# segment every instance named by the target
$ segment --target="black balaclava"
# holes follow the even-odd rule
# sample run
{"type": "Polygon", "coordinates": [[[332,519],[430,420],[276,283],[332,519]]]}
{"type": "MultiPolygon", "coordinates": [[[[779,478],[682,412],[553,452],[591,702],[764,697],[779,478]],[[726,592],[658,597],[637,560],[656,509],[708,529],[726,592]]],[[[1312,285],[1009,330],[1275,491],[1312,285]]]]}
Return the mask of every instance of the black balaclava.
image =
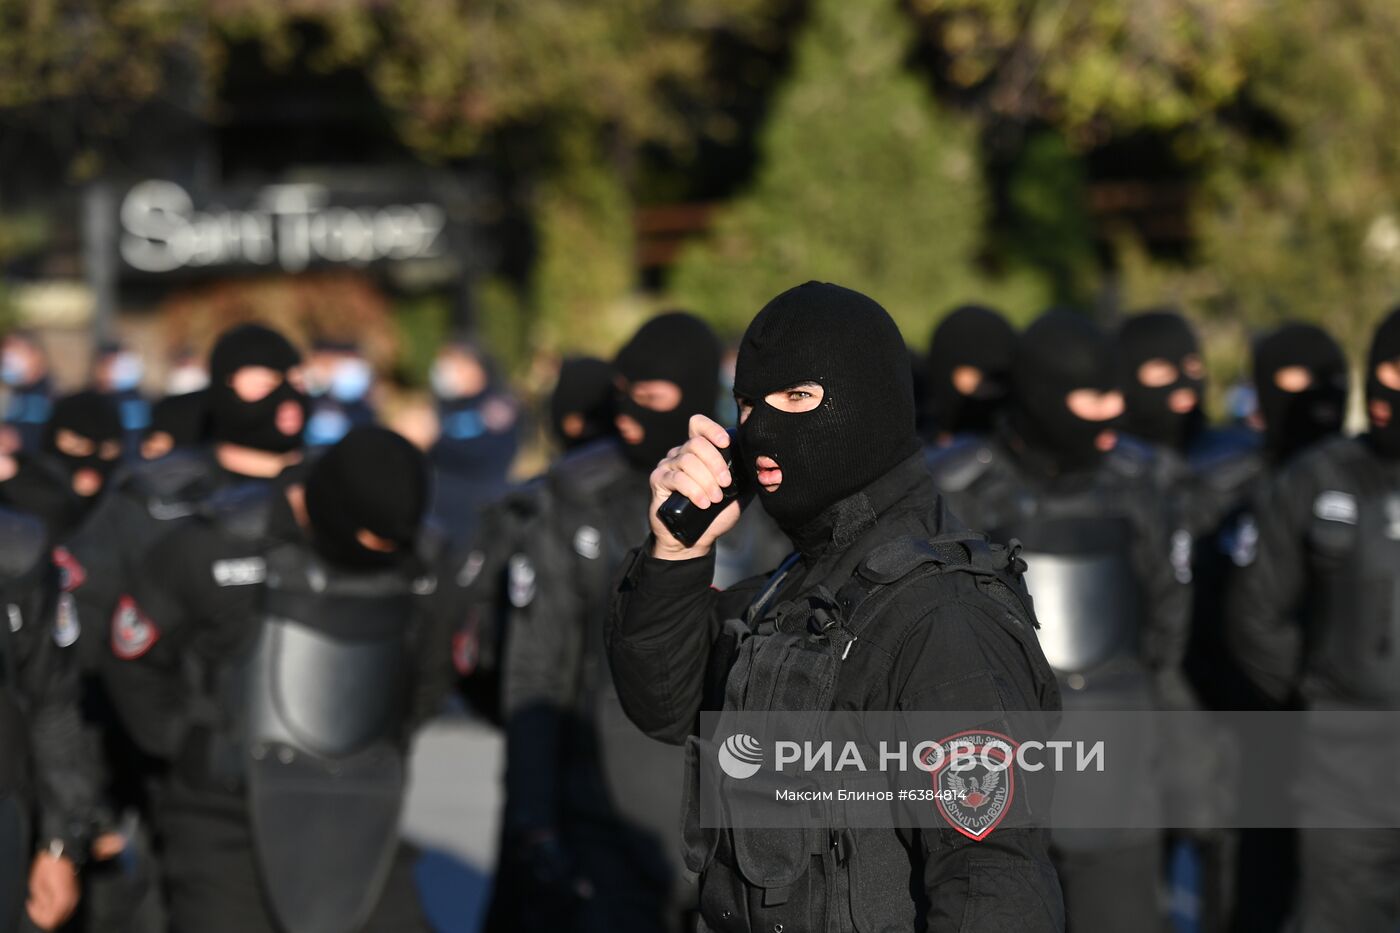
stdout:
{"type": "Polygon", "coordinates": [[[45,430],[44,450],[64,465],[70,477],[82,469],[91,469],[101,476],[104,482],[119,462],[119,456],[105,460],[100,454],[100,447],[107,442],[122,442],[123,430],[118,411],[110,398],[94,390],[85,390],[60,399],[54,404],[50,418],[45,430]],[[68,430],[92,442],[95,448],[90,455],[78,457],[68,454],[59,449],[56,438],[59,430],[68,430]]]}
{"type": "Polygon", "coordinates": [[[426,457],[404,437],[380,426],[357,427],[325,452],[309,471],[305,484],[305,501],[311,537],[317,551],[333,563],[348,567],[366,569],[395,566],[411,555],[429,500],[429,475],[426,457]],[[362,528],[397,545],[395,551],[385,552],[368,549],[355,539],[362,528]]]}
{"type": "Polygon", "coordinates": [[[614,384],[615,372],[612,366],[603,360],[590,357],[569,357],[561,363],[558,379],[549,402],[550,423],[555,435],[567,451],[612,433],[616,430],[613,423],[616,390],[614,384]],[[563,422],[568,415],[578,415],[582,420],[582,432],[572,437],[564,433],[563,422]]]}
{"type": "Polygon", "coordinates": [[[622,445],[627,458],[638,469],[651,470],[670,450],[687,439],[689,418],[696,413],[713,417],[719,385],[720,343],[706,322],[686,312],[669,312],[653,318],[644,324],[619,352],[614,361],[615,371],[630,383],[663,379],[676,384],[681,390],[681,400],[671,411],[659,412],[638,405],[626,393],[617,399],[617,414],[630,416],[642,427],[644,434],[639,443],[622,445]]]}
{"type": "Polygon", "coordinates": [[[1123,321],[1117,333],[1115,342],[1125,406],[1124,430],[1141,438],[1179,451],[1183,450],[1200,431],[1205,423],[1201,404],[1205,379],[1188,375],[1185,368],[1187,358],[1194,355],[1199,360],[1199,343],[1189,323],[1179,313],[1169,310],[1152,310],[1132,316],[1123,321]],[[1159,388],[1146,386],[1139,380],[1138,369],[1152,359],[1162,359],[1177,368],[1177,379],[1159,388]],[[1169,408],[1169,397],[1180,388],[1195,391],[1197,403],[1191,411],[1180,415],[1169,408]]]}
{"type": "Polygon", "coordinates": [[[208,405],[208,388],[184,394],[168,396],[156,402],[152,407],[151,432],[164,432],[171,437],[175,448],[195,446],[204,442],[207,433],[208,405]]]}
{"type": "Polygon", "coordinates": [[[1380,363],[1400,361],[1400,307],[1396,307],[1378,326],[1373,338],[1368,356],[1366,383],[1366,401],[1385,401],[1391,408],[1391,419],[1384,427],[1371,423],[1368,439],[1372,447],[1379,453],[1388,458],[1400,458],[1400,391],[1385,386],[1376,376],[1376,368],[1380,363]]]}
{"type": "Polygon", "coordinates": [[[1264,420],[1264,446],[1273,458],[1281,460],[1323,438],[1340,432],[1344,421],[1348,391],[1347,363],[1342,349],[1326,331],[1312,324],[1288,323],[1259,338],[1253,346],[1253,377],[1260,413],[1264,420]],[[1311,373],[1312,381],[1308,388],[1298,393],[1286,392],[1276,385],[1275,376],[1280,369],[1301,365],[1311,373]]]}
{"type": "Polygon", "coordinates": [[[300,353],[280,333],[260,325],[246,324],[233,328],[220,337],[211,354],[208,396],[211,434],[214,441],[276,453],[285,453],[302,446],[301,434],[287,435],[278,430],[275,423],[276,411],[284,401],[293,401],[301,407],[304,424],[309,410],[308,398],[285,380],[263,399],[251,403],[242,401],[229,384],[230,376],[243,367],[265,367],[285,374],[301,363],[300,353]]]}
{"type": "Polygon", "coordinates": [[[1063,471],[1085,470],[1100,461],[1097,439],[1102,432],[1116,427],[1116,421],[1091,422],[1074,415],[1067,406],[1066,395],[1079,388],[1103,392],[1117,389],[1111,342],[1105,333],[1086,316],[1064,309],[1051,309],[1038,318],[1020,337],[1014,363],[1010,419],[1013,430],[1026,445],[1052,460],[1063,471]]]}
{"type": "Polygon", "coordinates": [[[951,434],[988,432],[993,426],[995,417],[1004,405],[1010,390],[1011,369],[1017,337],[1010,323],[997,311],[976,305],[964,305],[953,310],[942,320],[933,333],[929,349],[927,371],[930,413],[933,429],[951,434]],[[959,392],[952,381],[954,369],[966,366],[974,367],[982,372],[982,380],[971,396],[959,392]]]}
{"type": "Polygon", "coordinates": [[[757,482],[755,459],[770,456],[782,470],[782,482],[775,492],[758,494],[765,509],[788,534],[796,533],[837,502],[862,490],[919,449],[911,371],[907,349],[897,325],[879,304],[861,293],[828,283],[809,282],[782,293],[767,304],[749,326],[741,342],[736,365],[735,393],[754,403],[752,412],[739,428],[739,453],[748,482],[757,482]],[[765,395],[806,382],[821,384],[824,394],[821,403],[809,413],[785,413],[765,403],[765,395]]]}

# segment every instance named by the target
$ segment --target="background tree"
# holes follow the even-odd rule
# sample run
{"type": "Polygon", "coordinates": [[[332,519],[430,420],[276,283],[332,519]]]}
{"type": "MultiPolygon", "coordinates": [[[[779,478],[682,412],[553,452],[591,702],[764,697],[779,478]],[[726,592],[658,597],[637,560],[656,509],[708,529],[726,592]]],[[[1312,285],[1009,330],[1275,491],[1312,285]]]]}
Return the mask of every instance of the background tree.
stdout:
{"type": "Polygon", "coordinates": [[[794,52],[793,72],[778,93],[760,139],[758,172],[751,187],[724,210],[709,237],[683,254],[670,283],[673,295],[733,332],[739,331],[765,301],[786,288],[812,278],[834,281],[869,292],[890,310],[913,342],[922,342],[936,316],[957,302],[979,298],[1024,314],[1039,304],[1044,290],[1026,275],[992,278],[979,265],[987,206],[974,124],[940,108],[919,78],[906,67],[913,27],[893,0],[852,4],[841,0],[812,0],[794,52]]]}

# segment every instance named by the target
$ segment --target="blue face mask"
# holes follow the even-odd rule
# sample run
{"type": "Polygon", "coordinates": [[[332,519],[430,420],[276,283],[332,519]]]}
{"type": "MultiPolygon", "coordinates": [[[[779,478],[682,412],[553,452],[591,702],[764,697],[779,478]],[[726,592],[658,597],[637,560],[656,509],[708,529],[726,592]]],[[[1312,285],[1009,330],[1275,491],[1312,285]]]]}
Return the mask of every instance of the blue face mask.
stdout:
{"type": "Polygon", "coordinates": [[[373,372],[369,363],[363,359],[351,358],[339,362],[333,371],[327,393],[337,401],[348,403],[358,401],[367,394],[373,379],[373,372]]]}
{"type": "Polygon", "coordinates": [[[328,446],[339,441],[349,432],[351,425],[345,414],[338,410],[325,409],[317,412],[311,416],[306,426],[304,437],[307,444],[314,447],[328,446]]]}
{"type": "Polygon", "coordinates": [[[26,382],[26,369],[22,357],[17,352],[6,352],[0,359],[0,381],[11,386],[20,386],[26,382]]]}
{"type": "Polygon", "coordinates": [[[115,355],[109,367],[109,378],[114,391],[123,392],[132,390],[138,387],[144,374],[144,367],[140,357],[133,353],[123,352],[115,355]]]}

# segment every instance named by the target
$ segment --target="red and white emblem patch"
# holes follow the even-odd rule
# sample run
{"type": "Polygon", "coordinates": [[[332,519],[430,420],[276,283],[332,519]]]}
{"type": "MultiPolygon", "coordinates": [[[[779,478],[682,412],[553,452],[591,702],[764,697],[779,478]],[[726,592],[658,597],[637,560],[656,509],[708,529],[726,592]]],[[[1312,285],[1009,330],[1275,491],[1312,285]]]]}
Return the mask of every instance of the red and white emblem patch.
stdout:
{"type": "Polygon", "coordinates": [[[63,592],[72,592],[81,587],[86,580],[86,572],[82,565],[68,549],[62,546],[54,548],[52,555],[53,562],[60,572],[60,582],[63,592]]]}
{"type": "Polygon", "coordinates": [[[941,757],[935,749],[926,758],[941,763],[931,772],[938,810],[946,822],[967,838],[979,841],[986,838],[1000,823],[1009,811],[1015,792],[1014,762],[1018,743],[1003,734],[982,730],[971,730],[947,738],[938,743],[942,752],[941,757]]]}
{"type": "Polygon", "coordinates": [[[474,673],[478,665],[480,649],[478,629],[479,621],[473,612],[473,617],[453,635],[452,654],[454,666],[459,676],[466,677],[474,673]]]}
{"type": "Polygon", "coordinates": [[[160,633],[157,627],[141,610],[133,598],[124,594],[118,601],[112,620],[111,646],[114,655],[121,660],[134,660],[146,654],[159,639],[160,633]]]}

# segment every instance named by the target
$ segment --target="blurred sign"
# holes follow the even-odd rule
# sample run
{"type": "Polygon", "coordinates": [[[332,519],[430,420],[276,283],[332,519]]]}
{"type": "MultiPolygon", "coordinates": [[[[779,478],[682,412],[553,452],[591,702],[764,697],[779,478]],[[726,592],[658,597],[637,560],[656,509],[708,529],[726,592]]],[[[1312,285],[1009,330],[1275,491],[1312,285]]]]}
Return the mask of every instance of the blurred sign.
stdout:
{"type": "Polygon", "coordinates": [[[362,266],[374,263],[440,259],[447,254],[447,213],[441,205],[426,202],[366,203],[364,195],[340,199],[326,186],[305,183],[268,185],[232,201],[236,206],[214,203],[197,207],[192,195],[174,181],[150,180],[135,185],[126,194],[119,207],[119,253],[125,267],[139,273],[162,274],[211,268],[266,267],[293,273],[314,265],[341,264],[362,266]]]}

